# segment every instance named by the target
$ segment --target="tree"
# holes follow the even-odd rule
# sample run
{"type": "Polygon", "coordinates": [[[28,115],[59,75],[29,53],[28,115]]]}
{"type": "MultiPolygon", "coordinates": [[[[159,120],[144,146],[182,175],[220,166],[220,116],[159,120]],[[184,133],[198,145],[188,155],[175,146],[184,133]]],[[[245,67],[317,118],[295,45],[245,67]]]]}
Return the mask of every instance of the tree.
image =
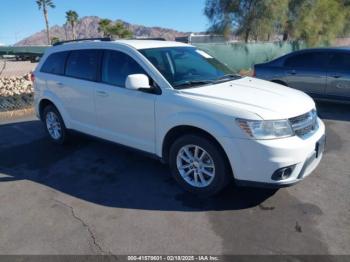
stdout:
{"type": "Polygon", "coordinates": [[[344,7],[345,19],[345,21],[343,33],[343,34],[341,35],[346,36],[350,33],[350,0],[342,0],[342,3],[344,7]]]}
{"type": "Polygon", "coordinates": [[[106,37],[128,38],[132,37],[133,33],[125,27],[125,25],[121,22],[117,22],[113,24],[111,20],[107,19],[101,19],[99,23],[99,32],[102,32],[103,36],[106,37]]]}
{"type": "Polygon", "coordinates": [[[51,39],[51,43],[52,45],[58,42],[60,42],[60,39],[57,37],[52,37],[51,39]]]}
{"type": "Polygon", "coordinates": [[[99,26],[98,31],[105,37],[109,36],[108,28],[109,28],[112,22],[111,20],[107,19],[101,19],[99,22],[99,26]]]}
{"type": "Polygon", "coordinates": [[[120,38],[128,38],[132,37],[133,33],[127,29],[123,23],[121,22],[117,22],[109,27],[108,26],[108,31],[110,36],[120,38]]]}
{"type": "Polygon", "coordinates": [[[311,46],[322,43],[328,43],[338,36],[350,31],[350,0],[247,0],[206,0],[206,4],[204,12],[211,24],[210,31],[228,34],[233,32],[242,37],[246,43],[251,39],[258,40],[270,40],[271,35],[283,35],[283,41],[291,39],[305,41],[311,46]]]}
{"type": "Polygon", "coordinates": [[[43,11],[45,22],[46,27],[47,41],[48,45],[50,45],[50,32],[49,28],[48,13],[48,8],[55,8],[55,6],[52,0],[36,0],[37,5],[39,9],[43,11]]]}
{"type": "Polygon", "coordinates": [[[344,32],[346,23],[346,9],[343,2],[342,4],[340,0],[291,0],[289,5],[291,12],[288,27],[289,34],[296,40],[303,40],[310,46],[315,46],[319,44],[329,44],[338,36],[344,32]]]}
{"type": "Polygon", "coordinates": [[[271,36],[285,19],[287,6],[289,0],[263,0],[265,1],[257,0],[207,0],[204,12],[209,19],[211,23],[210,31],[222,33],[228,35],[234,31],[237,35],[242,36],[245,42],[248,42],[253,35],[254,40],[270,38],[271,36]]]}
{"type": "Polygon", "coordinates": [[[256,40],[263,40],[270,41],[272,36],[282,34],[287,20],[289,0],[265,0],[261,8],[259,15],[255,20],[255,23],[253,23],[253,28],[252,33],[255,37],[253,38],[256,40]]]}
{"type": "Polygon", "coordinates": [[[75,40],[76,38],[76,33],[75,28],[76,24],[78,21],[79,16],[78,16],[77,12],[73,11],[74,10],[70,10],[66,12],[66,20],[68,24],[70,24],[72,31],[72,39],[75,40]]]}

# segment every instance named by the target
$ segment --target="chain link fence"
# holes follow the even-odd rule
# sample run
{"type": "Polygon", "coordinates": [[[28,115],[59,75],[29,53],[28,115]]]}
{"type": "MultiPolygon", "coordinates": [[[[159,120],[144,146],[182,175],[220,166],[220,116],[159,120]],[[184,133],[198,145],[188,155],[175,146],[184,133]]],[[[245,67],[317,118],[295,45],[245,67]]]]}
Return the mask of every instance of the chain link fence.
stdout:
{"type": "Polygon", "coordinates": [[[34,60],[29,57],[14,55],[0,55],[0,112],[5,112],[14,110],[31,108],[33,104],[33,89],[30,74],[35,68],[37,64],[34,60]]]}

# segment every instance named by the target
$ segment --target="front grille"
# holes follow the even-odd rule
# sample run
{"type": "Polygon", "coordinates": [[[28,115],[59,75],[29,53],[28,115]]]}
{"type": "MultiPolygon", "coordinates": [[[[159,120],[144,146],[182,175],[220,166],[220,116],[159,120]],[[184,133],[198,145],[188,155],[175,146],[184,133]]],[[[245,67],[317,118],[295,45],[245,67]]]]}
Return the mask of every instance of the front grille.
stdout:
{"type": "Polygon", "coordinates": [[[308,135],[314,132],[318,129],[317,116],[317,114],[315,110],[313,110],[305,114],[295,117],[289,119],[289,120],[296,135],[300,136],[301,137],[308,135]]]}

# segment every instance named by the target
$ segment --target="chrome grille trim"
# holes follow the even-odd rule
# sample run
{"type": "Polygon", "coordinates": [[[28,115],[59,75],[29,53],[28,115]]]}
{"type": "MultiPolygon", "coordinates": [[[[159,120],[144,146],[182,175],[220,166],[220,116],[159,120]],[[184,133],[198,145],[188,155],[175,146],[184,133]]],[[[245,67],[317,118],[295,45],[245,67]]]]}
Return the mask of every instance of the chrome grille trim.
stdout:
{"type": "Polygon", "coordinates": [[[317,131],[318,127],[317,116],[316,110],[312,110],[309,112],[289,119],[290,122],[295,134],[301,137],[311,134],[317,131]]]}

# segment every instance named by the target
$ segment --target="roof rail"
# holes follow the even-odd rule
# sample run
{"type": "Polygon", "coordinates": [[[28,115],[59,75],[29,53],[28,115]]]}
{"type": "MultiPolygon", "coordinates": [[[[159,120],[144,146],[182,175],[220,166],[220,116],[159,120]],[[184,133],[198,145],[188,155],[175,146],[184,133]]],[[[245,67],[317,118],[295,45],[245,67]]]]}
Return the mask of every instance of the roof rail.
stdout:
{"type": "Polygon", "coordinates": [[[75,42],[88,41],[98,41],[96,40],[103,41],[113,41],[113,39],[109,37],[104,37],[100,38],[85,38],[72,40],[62,41],[57,42],[52,45],[55,46],[61,45],[67,43],[75,42]]]}
{"type": "Polygon", "coordinates": [[[130,40],[155,40],[162,41],[166,41],[166,39],[161,37],[151,37],[147,38],[146,36],[145,38],[139,37],[141,38],[133,38],[130,40]]]}

